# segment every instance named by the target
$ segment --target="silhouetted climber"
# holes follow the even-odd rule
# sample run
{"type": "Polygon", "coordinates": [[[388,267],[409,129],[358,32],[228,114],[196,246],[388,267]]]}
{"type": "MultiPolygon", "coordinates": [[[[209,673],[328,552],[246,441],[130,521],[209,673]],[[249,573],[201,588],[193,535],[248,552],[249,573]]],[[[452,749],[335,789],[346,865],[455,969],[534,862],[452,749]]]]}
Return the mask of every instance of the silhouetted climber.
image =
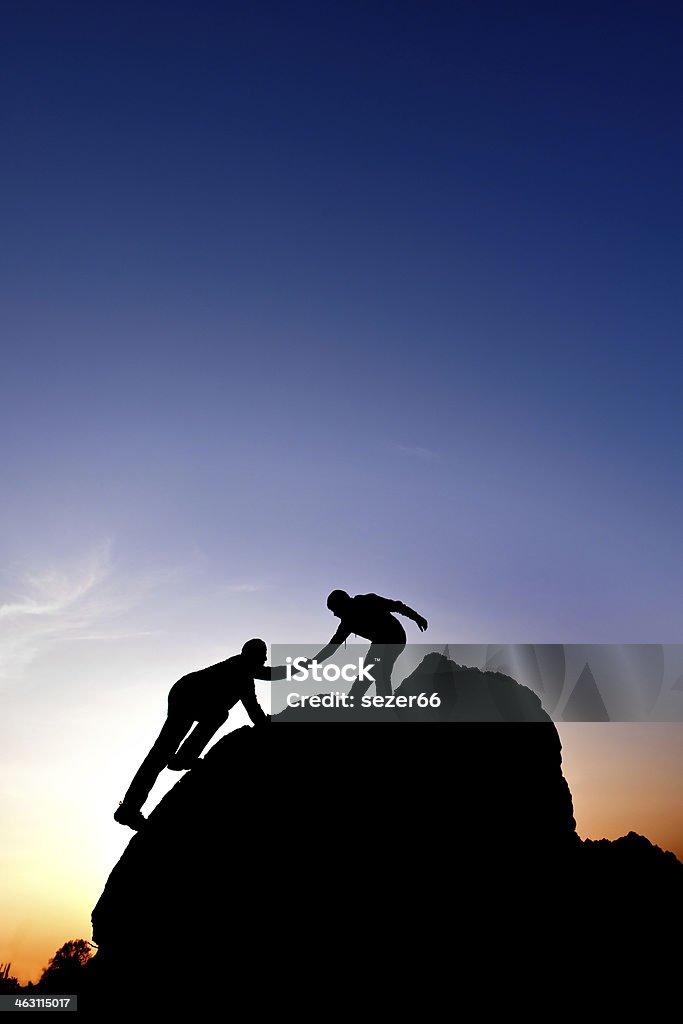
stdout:
{"type": "Polygon", "coordinates": [[[244,644],[241,653],[217,664],[182,677],[171,688],[168,699],[168,717],[158,737],[135,776],[114,817],[117,822],[137,830],[146,822],[141,809],[160,772],[166,767],[179,771],[193,767],[208,742],[227,719],[230,710],[240,699],[255,726],[265,724],[270,720],[257,701],[254,680],[285,679],[286,669],[266,667],[267,647],[262,639],[251,639],[244,644]],[[179,745],[191,728],[191,732],[178,750],[179,745]]]}
{"type": "MultiPolygon", "coordinates": [[[[352,597],[343,590],[335,590],[328,595],[327,606],[341,621],[337,630],[327,645],[312,659],[321,662],[331,656],[352,633],[371,641],[371,645],[364,659],[364,665],[369,668],[372,664],[377,694],[383,696],[392,695],[391,676],[395,662],[404,649],[407,639],[403,625],[390,613],[395,612],[413,620],[422,632],[428,628],[427,620],[402,602],[390,600],[373,593],[352,597]]],[[[355,698],[363,697],[371,682],[358,678],[348,693],[355,698]]]]}

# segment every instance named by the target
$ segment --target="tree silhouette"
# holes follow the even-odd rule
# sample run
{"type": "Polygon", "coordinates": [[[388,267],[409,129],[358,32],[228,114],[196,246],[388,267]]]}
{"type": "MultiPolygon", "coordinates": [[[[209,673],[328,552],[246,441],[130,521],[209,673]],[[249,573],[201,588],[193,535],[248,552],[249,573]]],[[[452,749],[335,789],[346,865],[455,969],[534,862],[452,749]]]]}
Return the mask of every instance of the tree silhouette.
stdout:
{"type": "Polygon", "coordinates": [[[45,969],[38,984],[43,991],[57,992],[76,991],[76,985],[83,970],[92,957],[91,946],[88,941],[81,939],[67,941],[60,947],[49,961],[48,965],[45,969]]]}
{"type": "Polygon", "coordinates": [[[8,964],[0,964],[0,994],[10,993],[19,990],[19,983],[17,978],[9,975],[11,964],[7,963],[8,964]]]}

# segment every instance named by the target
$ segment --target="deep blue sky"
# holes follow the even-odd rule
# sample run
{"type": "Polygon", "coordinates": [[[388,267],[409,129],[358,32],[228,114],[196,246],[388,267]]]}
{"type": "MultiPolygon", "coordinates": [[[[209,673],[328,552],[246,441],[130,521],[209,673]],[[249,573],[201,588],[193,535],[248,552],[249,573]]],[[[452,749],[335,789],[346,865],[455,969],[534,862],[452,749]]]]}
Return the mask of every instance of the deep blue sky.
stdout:
{"type": "Polygon", "coordinates": [[[331,587],[386,591],[419,605],[457,639],[544,640],[680,640],[682,496],[680,403],[683,15],[670,4],[540,4],[314,3],[22,3],[4,5],[2,32],[4,360],[5,536],[15,573],[40,570],[111,542],[118,571],[204,560],[198,596],[212,583],[264,588],[274,601],[254,610],[263,630],[277,629],[278,594],[293,587],[303,630],[331,587]]]}

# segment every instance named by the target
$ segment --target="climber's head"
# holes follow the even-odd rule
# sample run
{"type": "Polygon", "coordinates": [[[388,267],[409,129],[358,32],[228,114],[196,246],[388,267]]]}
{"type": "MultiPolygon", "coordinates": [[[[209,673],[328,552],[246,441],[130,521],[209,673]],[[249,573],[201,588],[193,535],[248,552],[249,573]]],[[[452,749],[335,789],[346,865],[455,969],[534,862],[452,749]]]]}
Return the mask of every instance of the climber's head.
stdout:
{"type": "Polygon", "coordinates": [[[335,616],[341,617],[348,606],[352,599],[349,594],[342,590],[334,590],[329,595],[327,599],[327,608],[332,611],[335,616]]]}
{"type": "Polygon", "coordinates": [[[263,667],[267,659],[267,644],[261,639],[256,638],[248,640],[243,646],[241,653],[244,658],[250,667],[257,669],[263,667]]]}

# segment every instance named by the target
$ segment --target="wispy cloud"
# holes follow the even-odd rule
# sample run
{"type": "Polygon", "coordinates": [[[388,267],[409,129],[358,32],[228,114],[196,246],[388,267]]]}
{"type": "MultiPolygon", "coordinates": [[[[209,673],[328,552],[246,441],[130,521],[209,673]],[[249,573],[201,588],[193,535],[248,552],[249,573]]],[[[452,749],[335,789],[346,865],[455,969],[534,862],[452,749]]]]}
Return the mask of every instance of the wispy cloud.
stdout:
{"type": "Polygon", "coordinates": [[[104,541],[79,555],[37,571],[28,572],[13,587],[14,593],[0,605],[0,678],[16,678],[33,660],[53,643],[66,640],[112,639],[134,635],[121,627],[120,619],[154,584],[154,579],[127,579],[114,571],[111,541],[104,541]]]}
{"type": "Polygon", "coordinates": [[[21,598],[0,605],[0,619],[20,619],[27,616],[48,618],[57,616],[74,606],[94,588],[106,572],[107,556],[99,552],[88,560],[89,564],[64,570],[51,569],[37,575],[29,575],[25,578],[24,585],[27,592],[21,598]]]}

